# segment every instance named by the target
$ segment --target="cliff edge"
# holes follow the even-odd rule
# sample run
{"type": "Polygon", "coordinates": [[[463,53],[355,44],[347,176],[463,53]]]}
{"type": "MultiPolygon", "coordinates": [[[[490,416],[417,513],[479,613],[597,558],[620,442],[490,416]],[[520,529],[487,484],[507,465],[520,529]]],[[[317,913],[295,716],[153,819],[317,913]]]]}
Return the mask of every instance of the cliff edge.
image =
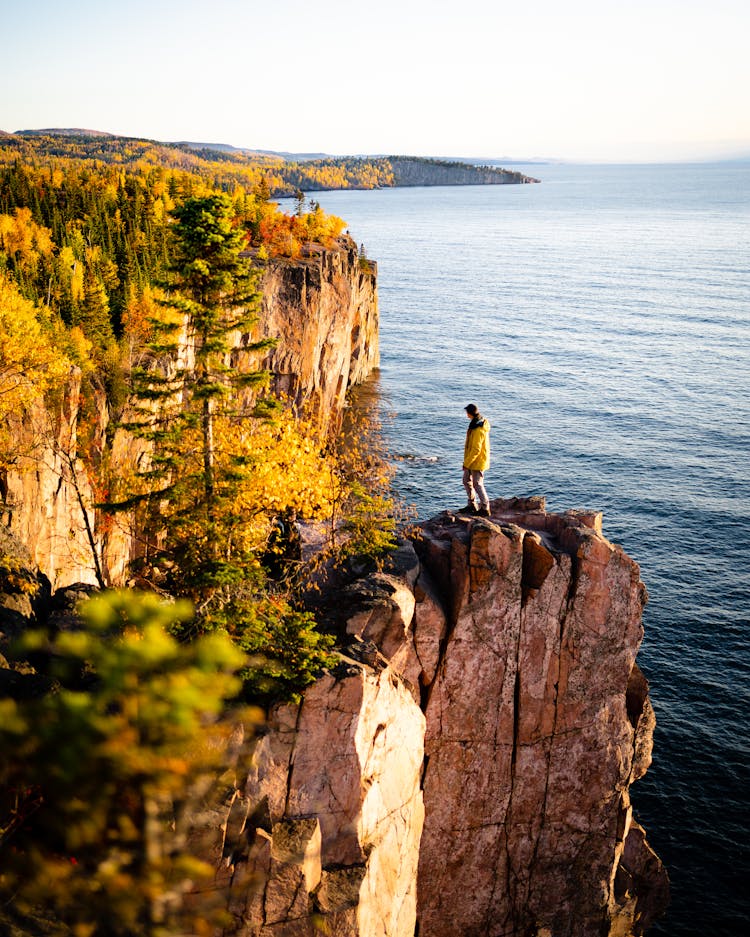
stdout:
{"type": "Polygon", "coordinates": [[[349,641],[339,669],[308,689],[300,705],[275,711],[247,774],[239,770],[232,817],[219,822],[213,857],[221,857],[236,936],[329,934],[449,937],[623,937],[642,934],[668,903],[668,878],[633,816],[628,788],[650,765],[654,719],[645,680],[634,660],[642,638],[641,612],[647,596],[635,563],[602,535],[599,513],[546,513],[543,498],[493,502],[489,520],[445,513],[421,525],[418,537],[400,551],[390,567],[338,589],[329,612],[349,641]],[[247,888],[260,871],[263,886],[247,888]]]}
{"type": "Polygon", "coordinates": [[[365,379],[379,365],[379,324],[377,286],[377,263],[360,258],[355,242],[348,236],[341,236],[336,249],[311,248],[306,256],[295,261],[275,260],[268,265],[263,278],[260,322],[263,336],[276,339],[278,343],[262,363],[271,375],[273,391],[288,395],[298,406],[308,408],[324,426],[339,421],[344,408],[347,389],[365,379]]]}

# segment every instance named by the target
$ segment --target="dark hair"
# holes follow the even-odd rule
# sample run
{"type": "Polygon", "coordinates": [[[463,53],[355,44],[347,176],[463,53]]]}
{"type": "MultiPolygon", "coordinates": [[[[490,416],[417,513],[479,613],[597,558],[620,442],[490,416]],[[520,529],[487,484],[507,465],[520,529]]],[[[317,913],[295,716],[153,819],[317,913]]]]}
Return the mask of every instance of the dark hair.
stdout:
{"type": "Polygon", "coordinates": [[[473,416],[477,415],[479,411],[476,405],[472,403],[468,405],[464,408],[467,413],[473,416]]]}

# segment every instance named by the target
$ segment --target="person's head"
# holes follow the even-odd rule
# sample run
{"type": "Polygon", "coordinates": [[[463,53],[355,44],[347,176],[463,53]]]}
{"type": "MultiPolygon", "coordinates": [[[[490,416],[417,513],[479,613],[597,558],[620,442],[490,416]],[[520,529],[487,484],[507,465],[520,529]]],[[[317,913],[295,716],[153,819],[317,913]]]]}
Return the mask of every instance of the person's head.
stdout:
{"type": "Polygon", "coordinates": [[[468,419],[472,419],[477,416],[479,412],[477,407],[475,404],[471,403],[464,408],[468,419]]]}

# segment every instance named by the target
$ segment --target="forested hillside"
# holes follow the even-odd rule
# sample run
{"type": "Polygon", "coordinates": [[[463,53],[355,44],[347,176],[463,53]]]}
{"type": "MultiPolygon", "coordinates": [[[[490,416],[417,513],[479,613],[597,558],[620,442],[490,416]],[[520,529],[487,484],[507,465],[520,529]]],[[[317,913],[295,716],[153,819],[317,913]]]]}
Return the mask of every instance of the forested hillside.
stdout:
{"type": "Polygon", "coordinates": [[[463,162],[416,157],[390,156],[359,157],[347,156],[301,159],[214,145],[189,143],[165,143],[84,131],[24,131],[16,134],[0,135],[0,164],[18,158],[26,160],[62,158],[133,167],[158,167],[197,174],[214,186],[228,189],[237,184],[251,188],[262,184],[273,197],[293,195],[299,190],[306,192],[335,189],[367,189],[383,187],[421,185],[505,184],[537,181],[517,172],[494,167],[482,167],[463,162]]]}
{"type": "MultiPolygon", "coordinates": [[[[305,684],[322,659],[317,649],[327,646],[307,614],[297,610],[290,580],[279,585],[274,530],[290,531],[288,516],[337,523],[349,513],[361,519],[377,501],[378,483],[358,493],[350,480],[363,472],[351,461],[367,457],[349,448],[345,459],[305,416],[269,394],[261,360],[273,340],[258,338],[261,279],[267,264],[287,264],[337,248],[344,222],[299,195],[294,215],[284,214],[271,199],[268,179],[261,172],[245,181],[217,177],[198,162],[179,169],[152,146],[115,154],[105,141],[92,137],[78,156],[75,137],[63,156],[46,137],[8,146],[6,137],[0,145],[0,499],[7,490],[7,473],[29,473],[41,459],[52,459],[79,502],[90,550],[89,563],[101,587],[109,585],[101,545],[124,512],[139,544],[140,565],[131,572],[143,586],[193,600],[200,613],[189,632],[229,631],[242,646],[288,663],[275,666],[275,687],[305,684]]],[[[385,499],[383,517],[386,545],[392,525],[385,499]]]]}
{"type": "Polygon", "coordinates": [[[116,161],[109,152],[104,159],[59,155],[40,138],[45,145],[16,148],[0,144],[0,271],[5,271],[25,297],[55,314],[68,326],[78,326],[97,349],[104,349],[124,331],[129,320],[142,317],[155,285],[163,278],[170,254],[170,214],[184,200],[220,191],[229,193],[235,224],[241,229],[245,248],[254,252],[260,261],[272,256],[298,257],[306,243],[331,244],[345,226],[342,220],[324,214],[316,204],[305,206],[300,198],[295,216],[282,213],[271,200],[268,178],[260,171],[249,174],[245,185],[236,180],[216,178],[198,163],[192,170],[159,163],[160,150],[150,149],[147,157],[116,161]]]}

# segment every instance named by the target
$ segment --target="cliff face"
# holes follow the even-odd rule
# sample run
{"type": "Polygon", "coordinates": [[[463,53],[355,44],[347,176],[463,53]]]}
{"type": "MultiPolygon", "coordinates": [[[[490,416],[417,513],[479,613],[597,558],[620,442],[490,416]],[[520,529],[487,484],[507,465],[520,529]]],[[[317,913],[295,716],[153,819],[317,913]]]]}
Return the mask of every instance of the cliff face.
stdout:
{"type": "Polygon", "coordinates": [[[413,934],[416,909],[416,878],[424,808],[419,783],[423,754],[424,718],[395,673],[387,668],[372,669],[350,657],[333,675],[324,677],[306,693],[300,707],[286,706],[275,712],[267,735],[259,742],[249,777],[235,790],[232,815],[217,818],[227,833],[214,838],[213,855],[221,857],[222,881],[227,891],[227,907],[235,922],[226,933],[256,937],[296,935],[413,934]]]}
{"type": "Polygon", "coordinates": [[[642,637],[641,612],[646,597],[636,564],[602,536],[598,514],[546,514],[541,498],[518,502],[493,502],[489,521],[445,514],[423,525],[416,553],[406,548],[395,567],[352,584],[336,596],[336,615],[353,643],[346,653],[359,658],[313,686],[298,709],[278,711],[258,748],[248,780],[236,792],[245,802],[232,844],[221,843],[232,870],[228,884],[238,935],[316,934],[315,914],[323,916],[331,934],[364,935],[459,937],[474,935],[593,937],[640,934],[667,904],[667,875],[632,816],[628,786],[649,767],[654,720],[645,681],[634,660],[642,637]],[[292,861],[281,845],[301,823],[306,831],[292,861]],[[248,875],[261,869],[267,884],[247,898],[248,875]],[[314,874],[304,878],[302,856],[313,856],[314,874]]]}
{"type": "MultiPolygon", "coordinates": [[[[79,457],[85,453],[87,462],[105,457],[114,473],[129,467],[138,451],[138,444],[122,430],[109,443],[106,431],[110,418],[104,393],[96,394],[90,408],[95,414],[92,431],[90,418],[85,441],[78,438],[82,402],[80,373],[72,374],[64,397],[54,410],[39,407],[17,419],[12,429],[19,452],[32,453],[0,475],[0,510],[3,524],[30,549],[34,561],[56,588],[75,582],[96,583],[91,539],[107,582],[123,583],[134,548],[134,534],[121,517],[114,524],[92,508],[101,498],[79,457]]],[[[361,381],[379,362],[376,266],[369,262],[361,268],[355,243],[345,236],[334,249],[320,249],[299,262],[272,262],[266,270],[262,284],[261,335],[278,338],[278,344],[261,365],[271,372],[272,387],[290,396],[298,406],[306,406],[324,427],[339,420],[347,388],[361,381]]],[[[233,357],[242,359],[244,346],[257,337],[238,334],[233,357]]],[[[179,353],[189,359],[192,350],[187,346],[179,353]]]]}
{"type": "Polygon", "coordinates": [[[448,602],[448,631],[436,677],[427,689],[424,794],[427,817],[420,858],[420,921],[429,935],[548,933],[579,936],[638,931],[648,917],[646,896],[627,911],[625,874],[618,874],[633,826],[628,786],[648,768],[654,719],[634,658],[642,637],[641,613],[646,597],[636,564],[601,536],[600,516],[546,514],[536,504],[494,505],[492,523],[463,522],[446,518],[426,526],[420,549],[425,570],[448,602]]]}
{"type": "Polygon", "coordinates": [[[306,258],[291,264],[280,260],[270,265],[263,279],[262,335],[278,339],[278,343],[263,364],[271,372],[273,389],[310,408],[324,425],[341,417],[347,388],[362,381],[379,363],[379,344],[376,265],[369,261],[361,264],[355,242],[346,236],[337,250],[316,251],[306,258]]]}
{"type": "Polygon", "coordinates": [[[99,459],[105,443],[105,431],[109,416],[104,394],[95,394],[95,419],[88,439],[83,443],[79,438],[79,421],[82,405],[80,372],[74,368],[60,401],[48,408],[38,404],[25,413],[14,416],[10,427],[17,454],[8,470],[0,470],[0,517],[3,526],[28,547],[34,562],[55,586],[76,582],[96,583],[89,532],[100,550],[104,537],[92,506],[97,500],[89,477],[78,454],[84,443],[92,459],[99,459]],[[87,516],[92,529],[87,531],[87,516]]]}

